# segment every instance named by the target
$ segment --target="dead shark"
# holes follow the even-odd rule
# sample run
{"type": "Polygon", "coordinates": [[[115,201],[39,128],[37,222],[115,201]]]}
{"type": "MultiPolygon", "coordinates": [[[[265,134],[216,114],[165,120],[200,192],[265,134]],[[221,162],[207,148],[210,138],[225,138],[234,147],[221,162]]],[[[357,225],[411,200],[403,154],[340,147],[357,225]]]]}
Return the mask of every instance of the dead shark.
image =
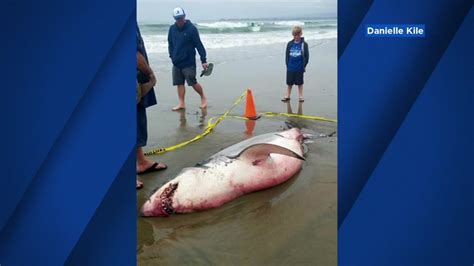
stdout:
{"type": "Polygon", "coordinates": [[[276,133],[270,133],[253,137],[231,146],[217,153],[195,167],[184,168],[179,174],[156,191],[142,206],[142,216],[159,216],[166,217],[174,213],[189,213],[218,207],[245,194],[279,185],[289,179],[301,169],[304,159],[304,150],[302,145],[304,137],[302,132],[296,128],[276,133]]]}

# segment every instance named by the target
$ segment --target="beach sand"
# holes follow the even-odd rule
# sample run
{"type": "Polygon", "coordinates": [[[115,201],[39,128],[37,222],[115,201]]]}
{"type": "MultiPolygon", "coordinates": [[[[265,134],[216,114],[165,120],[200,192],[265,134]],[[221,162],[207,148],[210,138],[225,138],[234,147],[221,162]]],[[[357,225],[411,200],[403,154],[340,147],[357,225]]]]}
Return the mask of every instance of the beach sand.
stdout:
{"type": "MultiPolygon", "coordinates": [[[[258,119],[255,124],[254,135],[287,129],[287,123],[299,127],[315,136],[314,143],[308,144],[307,159],[301,172],[285,183],[276,187],[244,196],[219,208],[197,213],[182,215],[174,215],[168,218],[138,218],[137,261],[139,265],[213,264],[224,265],[287,265],[296,264],[319,265],[337,265],[337,133],[331,137],[323,136],[337,131],[337,124],[282,117],[258,119]]],[[[183,112],[172,112],[171,108],[177,104],[176,88],[171,84],[171,63],[163,65],[165,54],[149,54],[151,65],[157,72],[158,84],[156,89],[158,104],[148,109],[149,143],[145,150],[173,145],[192,138],[203,131],[209,118],[222,115],[245,89],[252,88],[258,112],[298,112],[298,108],[304,114],[337,119],[337,39],[329,39],[310,44],[310,61],[305,74],[305,101],[302,105],[297,102],[297,91],[295,87],[289,104],[280,101],[286,91],[284,55],[286,43],[261,46],[208,50],[208,61],[215,63],[213,74],[208,77],[198,78],[208,98],[209,106],[204,116],[199,108],[199,96],[188,86],[186,95],[187,109],[183,112]]],[[[137,192],[137,216],[140,207],[153,190],[176,176],[182,168],[192,166],[222,149],[251,136],[246,130],[245,121],[233,119],[226,119],[218,125],[212,134],[197,142],[171,152],[150,157],[155,160],[166,162],[170,167],[165,171],[138,177],[145,183],[145,188],[137,192]]],[[[233,111],[238,115],[243,115],[243,103],[233,111]]]]}

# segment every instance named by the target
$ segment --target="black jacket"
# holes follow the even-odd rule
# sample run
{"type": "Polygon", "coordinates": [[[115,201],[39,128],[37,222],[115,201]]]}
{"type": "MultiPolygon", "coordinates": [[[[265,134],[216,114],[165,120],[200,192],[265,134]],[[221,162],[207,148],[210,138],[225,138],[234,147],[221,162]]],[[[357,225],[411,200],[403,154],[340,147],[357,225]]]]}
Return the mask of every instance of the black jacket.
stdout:
{"type": "MultiPolygon", "coordinates": [[[[301,40],[303,44],[302,54],[303,56],[303,63],[305,69],[309,61],[309,50],[308,45],[304,40],[304,38],[301,38],[301,40]]],[[[293,43],[293,40],[292,40],[288,42],[286,50],[286,65],[288,68],[288,63],[289,59],[290,49],[293,43]]]]}

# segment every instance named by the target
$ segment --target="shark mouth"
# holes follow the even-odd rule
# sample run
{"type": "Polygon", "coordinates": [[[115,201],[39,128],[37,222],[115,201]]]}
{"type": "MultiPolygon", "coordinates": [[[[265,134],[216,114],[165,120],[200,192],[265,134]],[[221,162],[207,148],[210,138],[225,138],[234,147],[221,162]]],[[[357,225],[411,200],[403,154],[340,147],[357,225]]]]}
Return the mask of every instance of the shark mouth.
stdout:
{"type": "Polygon", "coordinates": [[[161,207],[160,205],[161,210],[165,216],[169,216],[175,212],[173,207],[172,206],[173,201],[172,198],[178,186],[177,182],[176,184],[171,183],[161,194],[160,197],[161,207]]]}

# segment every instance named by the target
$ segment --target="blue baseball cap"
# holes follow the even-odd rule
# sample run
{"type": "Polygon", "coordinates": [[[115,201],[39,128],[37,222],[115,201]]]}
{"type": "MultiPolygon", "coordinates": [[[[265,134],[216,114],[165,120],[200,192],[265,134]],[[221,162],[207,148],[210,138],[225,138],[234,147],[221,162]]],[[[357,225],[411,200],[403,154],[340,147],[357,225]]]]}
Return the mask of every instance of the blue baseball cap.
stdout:
{"type": "Polygon", "coordinates": [[[177,20],[185,17],[186,14],[185,13],[184,9],[180,7],[176,7],[173,11],[173,16],[175,20],[177,20]]]}

